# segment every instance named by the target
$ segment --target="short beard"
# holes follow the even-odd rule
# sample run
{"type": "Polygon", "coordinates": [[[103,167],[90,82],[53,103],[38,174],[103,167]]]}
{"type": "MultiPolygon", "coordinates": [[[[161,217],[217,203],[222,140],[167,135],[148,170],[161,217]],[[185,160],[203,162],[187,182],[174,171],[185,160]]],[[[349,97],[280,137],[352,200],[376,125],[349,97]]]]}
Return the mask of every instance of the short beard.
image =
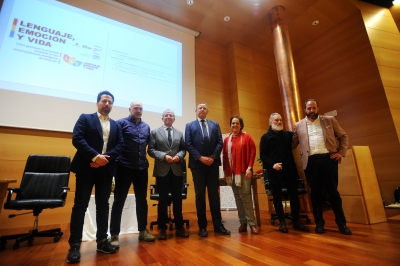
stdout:
{"type": "Polygon", "coordinates": [[[313,114],[306,114],[307,117],[313,120],[316,120],[318,117],[319,116],[318,113],[314,113],[316,114],[311,115],[313,114]]]}
{"type": "Polygon", "coordinates": [[[272,130],[277,131],[282,131],[283,130],[283,126],[281,124],[280,126],[272,124],[271,126],[272,130]]]}

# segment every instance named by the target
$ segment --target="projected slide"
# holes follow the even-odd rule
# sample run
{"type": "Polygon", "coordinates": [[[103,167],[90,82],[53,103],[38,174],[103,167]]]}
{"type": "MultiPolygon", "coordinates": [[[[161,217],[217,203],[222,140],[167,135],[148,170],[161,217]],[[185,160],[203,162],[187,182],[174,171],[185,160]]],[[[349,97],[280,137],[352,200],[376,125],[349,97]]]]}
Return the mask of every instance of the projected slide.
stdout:
{"type": "Polygon", "coordinates": [[[116,98],[115,104],[127,108],[132,100],[141,100],[148,111],[161,112],[168,108],[173,109],[177,115],[182,115],[182,43],[153,34],[55,1],[41,0],[21,0],[9,1],[5,0],[1,13],[0,28],[0,88],[4,89],[84,101],[93,102],[94,97],[100,90],[110,90],[116,98]]]}

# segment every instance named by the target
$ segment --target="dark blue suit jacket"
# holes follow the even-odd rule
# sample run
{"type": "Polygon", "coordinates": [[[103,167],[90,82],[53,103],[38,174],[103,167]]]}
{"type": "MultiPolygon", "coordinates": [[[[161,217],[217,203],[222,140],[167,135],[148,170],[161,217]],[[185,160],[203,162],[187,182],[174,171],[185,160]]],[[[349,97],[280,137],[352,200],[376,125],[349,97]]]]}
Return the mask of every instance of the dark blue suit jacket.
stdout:
{"type": "Polygon", "coordinates": [[[198,120],[196,120],[186,124],[185,135],[185,141],[186,149],[189,153],[189,168],[196,168],[205,167],[205,165],[198,160],[202,156],[215,156],[214,164],[221,165],[221,153],[223,144],[221,132],[219,125],[217,122],[207,119],[208,128],[209,132],[210,143],[208,149],[206,146],[203,139],[202,129],[198,120]]]}
{"type": "MultiPolygon", "coordinates": [[[[72,143],[77,150],[77,151],[71,163],[70,170],[75,173],[83,173],[92,171],[96,168],[91,168],[90,165],[92,161],[92,158],[99,154],[102,154],[103,144],[104,143],[103,139],[102,128],[97,113],[92,114],[81,114],[81,115],[75,125],[73,131],[72,143]]],[[[124,145],[123,141],[122,132],[120,125],[110,118],[110,132],[106,152],[103,154],[111,156],[108,158],[109,163],[102,167],[109,172],[110,175],[115,176],[115,159],[123,150],[124,145]]]]}

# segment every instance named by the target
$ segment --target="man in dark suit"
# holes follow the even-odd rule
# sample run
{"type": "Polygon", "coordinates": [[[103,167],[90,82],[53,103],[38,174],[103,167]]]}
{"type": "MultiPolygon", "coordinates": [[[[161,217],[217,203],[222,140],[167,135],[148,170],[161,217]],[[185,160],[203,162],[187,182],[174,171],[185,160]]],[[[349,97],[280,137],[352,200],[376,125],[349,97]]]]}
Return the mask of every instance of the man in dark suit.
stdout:
{"type": "Polygon", "coordinates": [[[228,236],[231,232],[223,227],[220,209],[220,199],[218,191],[219,187],[219,167],[221,164],[220,156],[223,144],[219,123],[206,119],[206,117],[209,111],[206,103],[199,103],[195,111],[197,115],[196,120],[186,124],[185,135],[185,139],[186,149],[189,153],[189,166],[192,172],[196,196],[196,205],[199,229],[199,236],[203,237],[207,237],[208,233],[206,229],[207,225],[205,194],[207,189],[211,214],[215,232],[228,236]]]}
{"type": "Polygon", "coordinates": [[[70,248],[67,257],[67,263],[74,263],[80,261],[80,249],[85,213],[87,209],[93,186],[95,186],[96,216],[97,231],[96,236],[97,246],[97,250],[106,253],[115,253],[115,248],[113,248],[107,238],[109,205],[108,201],[111,191],[112,178],[115,173],[115,160],[122,151],[124,145],[120,126],[113,120],[109,118],[109,114],[112,109],[114,98],[109,91],[103,91],[98,94],[97,101],[98,112],[91,114],[82,114],[79,118],[74,127],[73,132],[72,142],[77,151],[71,163],[70,170],[76,174],[76,186],[74,204],[72,210],[70,226],[70,236],[69,240],[70,248]]]}
{"type": "Polygon", "coordinates": [[[159,240],[166,240],[166,232],[168,220],[168,194],[171,192],[173,207],[173,213],[176,226],[176,236],[181,237],[188,237],[189,235],[183,227],[182,202],[183,168],[182,163],[186,154],[184,139],[182,132],[174,128],[172,125],[175,120],[174,112],[170,110],[165,110],[162,115],[163,126],[151,131],[150,140],[148,147],[148,154],[155,159],[153,174],[156,178],[159,195],[158,212],[158,226],[160,230],[158,237],[159,240]]]}

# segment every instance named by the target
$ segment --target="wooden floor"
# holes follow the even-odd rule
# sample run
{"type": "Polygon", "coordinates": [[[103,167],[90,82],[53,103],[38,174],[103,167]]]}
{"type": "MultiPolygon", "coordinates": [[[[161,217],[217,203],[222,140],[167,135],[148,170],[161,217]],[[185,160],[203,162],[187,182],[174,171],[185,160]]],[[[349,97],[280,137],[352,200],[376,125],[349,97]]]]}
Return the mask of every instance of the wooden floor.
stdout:
{"type": "MultiPolygon", "coordinates": [[[[239,224],[236,211],[222,211],[225,227],[233,232],[230,236],[214,235],[211,225],[208,229],[210,235],[206,238],[200,238],[197,234],[198,230],[196,217],[195,213],[185,213],[184,218],[190,220],[190,237],[186,239],[177,239],[172,231],[166,241],[156,241],[152,243],[138,242],[138,234],[124,235],[120,237],[120,249],[114,254],[108,255],[96,252],[96,241],[83,242],[81,248],[82,258],[79,265],[214,265],[400,265],[400,221],[395,219],[387,222],[373,225],[365,225],[348,223],[349,228],[353,231],[353,235],[349,236],[340,234],[335,225],[332,211],[325,212],[326,226],[327,233],[320,235],[314,233],[314,225],[310,225],[311,233],[306,233],[290,230],[288,234],[283,234],[278,231],[278,225],[270,225],[268,212],[261,212],[261,222],[260,235],[256,236],[246,233],[237,233],[239,224]]],[[[53,243],[52,238],[36,238],[32,246],[22,243],[18,250],[12,250],[13,240],[9,241],[6,249],[0,252],[0,265],[41,265],[64,265],[68,249],[69,223],[59,225],[39,227],[40,231],[60,226],[65,234],[58,243],[53,243]]],[[[0,230],[0,235],[22,233],[29,230],[29,227],[10,230],[0,230]]],[[[156,217],[149,217],[150,222],[156,217]]],[[[158,234],[156,228],[153,233],[158,234]]]]}

